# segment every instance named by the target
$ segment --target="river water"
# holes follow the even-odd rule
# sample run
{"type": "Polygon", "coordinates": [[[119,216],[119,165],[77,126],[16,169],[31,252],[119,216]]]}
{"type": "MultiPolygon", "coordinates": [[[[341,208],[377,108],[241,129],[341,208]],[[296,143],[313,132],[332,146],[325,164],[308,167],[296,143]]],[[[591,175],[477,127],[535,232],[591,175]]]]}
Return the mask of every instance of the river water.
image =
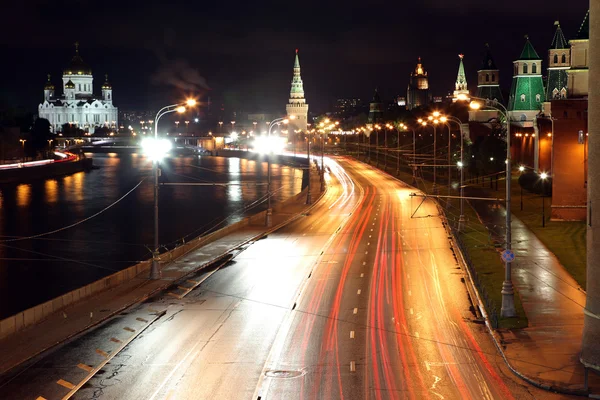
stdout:
{"type": "MultiPolygon", "coordinates": [[[[92,154],[96,169],[54,179],[40,180],[32,183],[0,186],[0,319],[36,305],[151,257],[150,250],[153,239],[153,202],[152,165],[142,154],[92,154]],[[79,222],[97,213],[112,204],[136,186],[141,181],[140,185],[115,205],[89,220],[52,234],[30,239],[23,238],[57,230],[79,222]]],[[[266,196],[266,185],[252,185],[252,182],[266,182],[267,170],[266,163],[244,159],[204,156],[179,156],[163,161],[163,182],[242,182],[248,184],[239,186],[162,186],[160,192],[160,244],[171,248],[184,237],[188,240],[200,234],[236,221],[246,215],[266,209],[266,202],[256,202],[266,196]]],[[[272,165],[272,188],[278,190],[273,198],[281,200],[300,192],[302,185],[302,172],[292,167],[272,165]]]]}

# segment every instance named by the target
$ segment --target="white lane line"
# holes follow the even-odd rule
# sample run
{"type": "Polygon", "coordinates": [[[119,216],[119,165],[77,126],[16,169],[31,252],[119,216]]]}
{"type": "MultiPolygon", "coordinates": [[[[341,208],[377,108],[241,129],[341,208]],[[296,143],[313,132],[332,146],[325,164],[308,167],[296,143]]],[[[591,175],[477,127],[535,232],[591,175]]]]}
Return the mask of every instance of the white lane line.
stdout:
{"type": "Polygon", "coordinates": [[[369,238],[373,237],[371,236],[373,235],[369,235],[369,238]]]}
{"type": "Polygon", "coordinates": [[[350,364],[350,370],[351,372],[355,372],[356,370],[356,368],[355,361],[351,361],[350,364]]]}
{"type": "Polygon", "coordinates": [[[412,294],[411,290],[409,290],[408,293],[409,296],[413,295],[412,294]]]}
{"type": "Polygon", "coordinates": [[[350,331],[350,338],[353,339],[355,338],[355,331],[350,331]]]}
{"type": "Polygon", "coordinates": [[[418,332],[415,332],[415,336],[418,338],[420,338],[420,336],[418,332]]]}
{"type": "Polygon", "coordinates": [[[366,265],[366,261],[365,263],[364,261],[362,265],[366,265]]]}
{"type": "Polygon", "coordinates": [[[368,251],[365,251],[365,254],[368,254],[368,251]]]}
{"type": "Polygon", "coordinates": [[[361,289],[358,289],[357,291],[357,295],[360,295],[361,293],[361,289]]]}
{"type": "Polygon", "coordinates": [[[364,277],[364,273],[361,273],[360,277],[363,278],[364,277]]]}
{"type": "Polygon", "coordinates": [[[353,313],[353,314],[357,314],[358,312],[358,308],[354,308],[353,313]]]}
{"type": "Polygon", "coordinates": [[[370,242],[368,242],[367,245],[370,245],[370,242]]]}
{"type": "Polygon", "coordinates": [[[372,227],[370,230],[371,231],[373,231],[372,227]]]}
{"type": "Polygon", "coordinates": [[[410,279],[410,274],[406,273],[408,274],[406,274],[408,279],[410,279]]]}
{"type": "Polygon", "coordinates": [[[410,308],[410,314],[413,315],[414,314],[413,309],[414,308],[410,308]]]}

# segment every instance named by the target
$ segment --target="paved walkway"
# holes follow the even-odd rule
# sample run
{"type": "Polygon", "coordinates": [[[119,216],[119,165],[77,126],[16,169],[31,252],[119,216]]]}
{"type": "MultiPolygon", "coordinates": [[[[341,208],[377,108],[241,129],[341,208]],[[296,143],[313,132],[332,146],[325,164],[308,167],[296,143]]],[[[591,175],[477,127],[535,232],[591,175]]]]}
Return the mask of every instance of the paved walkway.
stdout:
{"type": "MultiPolygon", "coordinates": [[[[513,249],[517,257],[512,264],[512,279],[522,303],[529,322],[528,328],[511,330],[501,329],[497,331],[503,345],[505,355],[515,370],[529,378],[542,384],[558,388],[565,391],[582,390],[584,386],[584,369],[579,360],[583,323],[583,309],[585,305],[585,293],[558,260],[522,222],[512,215],[513,249]]],[[[471,200],[471,203],[484,223],[498,242],[504,242],[505,222],[505,209],[494,202],[471,200]]],[[[600,393],[600,376],[590,372],[590,387],[594,393],[600,393]]],[[[485,196],[485,191],[478,187],[469,187],[465,189],[465,196],[485,196]]]]}
{"type": "MultiPolygon", "coordinates": [[[[127,308],[144,300],[165,289],[178,280],[221,257],[243,244],[272,229],[265,226],[264,219],[258,218],[239,230],[189,253],[162,267],[162,280],[148,280],[148,271],[117,287],[100,293],[54,314],[38,324],[25,329],[0,341],[0,375],[13,367],[103,321],[127,308]]],[[[306,210],[306,195],[299,195],[274,207],[272,226],[275,228],[306,210]]],[[[314,201],[321,195],[318,174],[313,168],[311,172],[311,182],[314,201]]]]}

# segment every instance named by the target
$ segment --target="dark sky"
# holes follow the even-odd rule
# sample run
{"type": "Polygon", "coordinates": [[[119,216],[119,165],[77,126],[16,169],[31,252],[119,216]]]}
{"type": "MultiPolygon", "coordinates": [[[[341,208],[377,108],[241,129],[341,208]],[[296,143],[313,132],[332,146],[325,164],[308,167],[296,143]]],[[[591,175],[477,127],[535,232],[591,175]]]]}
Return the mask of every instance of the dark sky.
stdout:
{"type": "Polygon", "coordinates": [[[3,21],[0,25],[0,44],[3,49],[0,100],[6,104],[35,108],[41,99],[46,74],[51,72],[55,85],[59,84],[62,71],[74,53],[73,43],[79,40],[81,56],[94,70],[96,93],[107,72],[114,87],[115,104],[122,109],[147,109],[170,103],[189,91],[238,105],[245,110],[283,111],[288,97],[295,48],[299,48],[305,91],[312,112],[326,111],[337,97],[360,97],[368,100],[377,85],[384,100],[405,92],[409,76],[419,55],[430,76],[430,85],[434,95],[444,95],[454,87],[459,53],[464,53],[469,87],[473,91],[484,44],[489,42],[501,73],[501,83],[506,89],[510,83],[511,63],[520,53],[527,33],[544,62],[555,28],[553,22],[559,19],[568,40],[574,36],[588,8],[588,1],[522,0],[483,1],[479,0],[311,1],[175,1],[162,3],[157,1],[11,0],[3,3],[3,21]]]}

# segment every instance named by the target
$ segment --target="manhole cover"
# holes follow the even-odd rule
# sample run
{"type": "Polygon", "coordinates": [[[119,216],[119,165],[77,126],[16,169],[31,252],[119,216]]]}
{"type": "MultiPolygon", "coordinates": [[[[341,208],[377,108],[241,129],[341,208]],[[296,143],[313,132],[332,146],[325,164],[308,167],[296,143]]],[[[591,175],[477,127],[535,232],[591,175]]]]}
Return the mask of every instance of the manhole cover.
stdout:
{"type": "Polygon", "coordinates": [[[275,378],[291,378],[300,377],[298,376],[304,375],[304,371],[298,370],[269,370],[264,374],[268,377],[275,378]]]}

